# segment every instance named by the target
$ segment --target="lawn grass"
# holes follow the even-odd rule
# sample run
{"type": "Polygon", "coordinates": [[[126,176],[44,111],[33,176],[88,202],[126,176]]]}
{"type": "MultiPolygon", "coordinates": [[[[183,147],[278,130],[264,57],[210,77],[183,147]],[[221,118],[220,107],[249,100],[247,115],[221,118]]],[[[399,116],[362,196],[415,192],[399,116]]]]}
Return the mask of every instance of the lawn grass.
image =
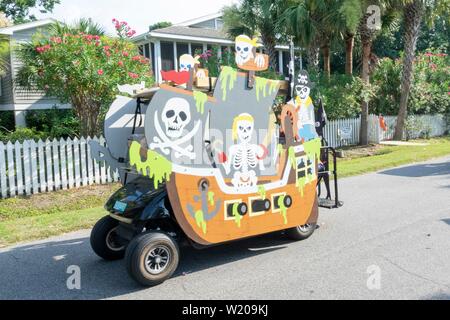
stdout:
{"type": "MultiPolygon", "coordinates": [[[[19,242],[40,239],[68,232],[92,227],[98,219],[107,214],[103,208],[104,201],[119,187],[118,183],[109,185],[90,187],[17,198],[0,200],[0,247],[13,244],[19,242]]],[[[394,167],[405,164],[423,161],[441,156],[450,155],[450,137],[422,141],[416,141],[429,143],[429,146],[373,146],[369,148],[351,148],[344,150],[346,157],[338,160],[338,177],[348,177],[394,167]]]]}
{"type": "Polygon", "coordinates": [[[447,155],[450,155],[450,137],[441,138],[421,141],[413,141],[427,143],[430,145],[424,146],[380,146],[374,151],[374,155],[368,156],[361,155],[351,156],[348,158],[338,159],[338,177],[346,177],[358,175],[390,168],[406,164],[424,161],[430,159],[447,155]]]}
{"type": "Polygon", "coordinates": [[[76,230],[92,227],[99,219],[108,213],[101,207],[65,212],[59,212],[51,214],[36,216],[32,216],[7,220],[0,222],[0,247],[24,241],[46,238],[76,230]]]}

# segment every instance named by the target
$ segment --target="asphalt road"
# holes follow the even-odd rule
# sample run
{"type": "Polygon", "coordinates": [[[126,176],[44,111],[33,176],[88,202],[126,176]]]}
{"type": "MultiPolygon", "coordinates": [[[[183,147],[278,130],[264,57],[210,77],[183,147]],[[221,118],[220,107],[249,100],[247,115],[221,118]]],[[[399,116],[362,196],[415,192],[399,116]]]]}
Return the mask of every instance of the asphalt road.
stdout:
{"type": "Polygon", "coordinates": [[[182,249],[182,259],[178,270],[174,277],[158,287],[146,289],[135,284],[128,276],[122,262],[105,262],[96,257],[89,247],[89,230],[0,250],[0,299],[370,299],[450,299],[450,156],[432,161],[342,180],[340,186],[345,206],[338,210],[321,209],[320,227],[309,240],[302,242],[289,242],[280,234],[272,234],[202,251],[186,248],[182,249]],[[66,285],[67,268],[72,265],[80,266],[81,273],[81,290],[69,290],[66,285]]]}

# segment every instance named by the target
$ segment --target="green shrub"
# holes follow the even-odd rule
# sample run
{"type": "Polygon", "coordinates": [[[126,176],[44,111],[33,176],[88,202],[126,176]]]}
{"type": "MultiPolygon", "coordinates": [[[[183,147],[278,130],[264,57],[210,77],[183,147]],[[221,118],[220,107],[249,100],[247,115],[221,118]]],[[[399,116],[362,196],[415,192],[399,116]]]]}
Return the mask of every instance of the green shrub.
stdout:
{"type": "Polygon", "coordinates": [[[366,87],[361,80],[357,77],[348,76],[339,74],[334,74],[328,79],[325,77],[319,77],[312,75],[315,86],[310,95],[317,101],[317,99],[321,98],[324,104],[327,114],[329,120],[332,120],[344,118],[352,118],[357,117],[360,113],[362,99],[371,99],[374,93],[372,87],[366,87]]]}
{"type": "Polygon", "coordinates": [[[28,111],[26,114],[26,120],[27,126],[43,133],[46,137],[55,138],[79,137],[80,123],[78,118],[74,114],[73,110],[67,108],[66,110],[54,108],[50,110],[42,110],[28,111]]]}
{"type": "Polygon", "coordinates": [[[34,140],[36,141],[40,139],[45,139],[48,137],[43,133],[31,128],[18,128],[14,131],[9,133],[6,133],[0,134],[0,139],[5,143],[9,142],[10,140],[13,144],[17,141],[22,142],[25,140],[34,140]]]}

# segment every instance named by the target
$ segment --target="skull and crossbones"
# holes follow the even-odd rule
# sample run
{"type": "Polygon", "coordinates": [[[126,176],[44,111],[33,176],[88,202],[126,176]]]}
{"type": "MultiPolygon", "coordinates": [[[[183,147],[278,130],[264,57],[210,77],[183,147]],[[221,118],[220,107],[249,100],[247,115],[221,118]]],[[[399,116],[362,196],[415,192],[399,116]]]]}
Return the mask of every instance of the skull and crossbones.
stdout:
{"type": "Polygon", "coordinates": [[[195,159],[196,155],[193,151],[194,148],[190,142],[200,128],[200,121],[197,122],[192,131],[191,131],[184,135],[185,128],[191,121],[190,105],[188,101],[182,98],[170,98],[167,102],[161,113],[161,120],[165,127],[164,131],[158,119],[158,111],[155,111],[154,122],[155,128],[159,137],[155,136],[152,143],[150,145],[150,149],[159,149],[166,155],[170,154],[171,150],[175,151],[176,158],[180,158],[182,156],[186,156],[192,160],[195,159]],[[189,142],[188,147],[182,147],[181,145],[189,142]]]}

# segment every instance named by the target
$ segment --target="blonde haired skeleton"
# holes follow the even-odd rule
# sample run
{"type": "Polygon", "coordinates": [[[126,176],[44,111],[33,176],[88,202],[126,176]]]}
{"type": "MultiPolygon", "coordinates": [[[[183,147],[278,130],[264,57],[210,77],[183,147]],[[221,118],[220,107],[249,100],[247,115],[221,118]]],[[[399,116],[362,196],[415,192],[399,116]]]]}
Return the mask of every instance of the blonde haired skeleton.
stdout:
{"type": "Polygon", "coordinates": [[[257,185],[258,178],[254,169],[259,166],[259,170],[264,171],[264,159],[267,155],[267,149],[260,145],[252,144],[251,141],[254,130],[254,119],[250,114],[244,113],[236,117],[233,122],[232,133],[233,141],[238,142],[229,148],[229,153],[230,161],[225,160],[222,164],[224,167],[226,173],[229,174],[232,168],[235,172],[232,181],[233,186],[239,189],[243,189],[257,185]]]}
{"type": "MultiPolygon", "coordinates": [[[[196,66],[200,64],[199,57],[199,56],[194,57],[188,54],[184,54],[180,56],[179,61],[179,72],[188,71],[191,69],[196,69],[196,66]]],[[[196,74],[196,78],[202,79],[206,78],[206,74],[205,74],[204,70],[198,70],[196,74]]]]}
{"type": "Polygon", "coordinates": [[[239,35],[235,40],[235,44],[236,54],[235,59],[238,66],[244,65],[252,59],[253,59],[256,66],[260,68],[264,66],[265,62],[264,56],[256,53],[256,49],[258,45],[257,42],[257,38],[252,39],[245,35],[239,35]]]}

